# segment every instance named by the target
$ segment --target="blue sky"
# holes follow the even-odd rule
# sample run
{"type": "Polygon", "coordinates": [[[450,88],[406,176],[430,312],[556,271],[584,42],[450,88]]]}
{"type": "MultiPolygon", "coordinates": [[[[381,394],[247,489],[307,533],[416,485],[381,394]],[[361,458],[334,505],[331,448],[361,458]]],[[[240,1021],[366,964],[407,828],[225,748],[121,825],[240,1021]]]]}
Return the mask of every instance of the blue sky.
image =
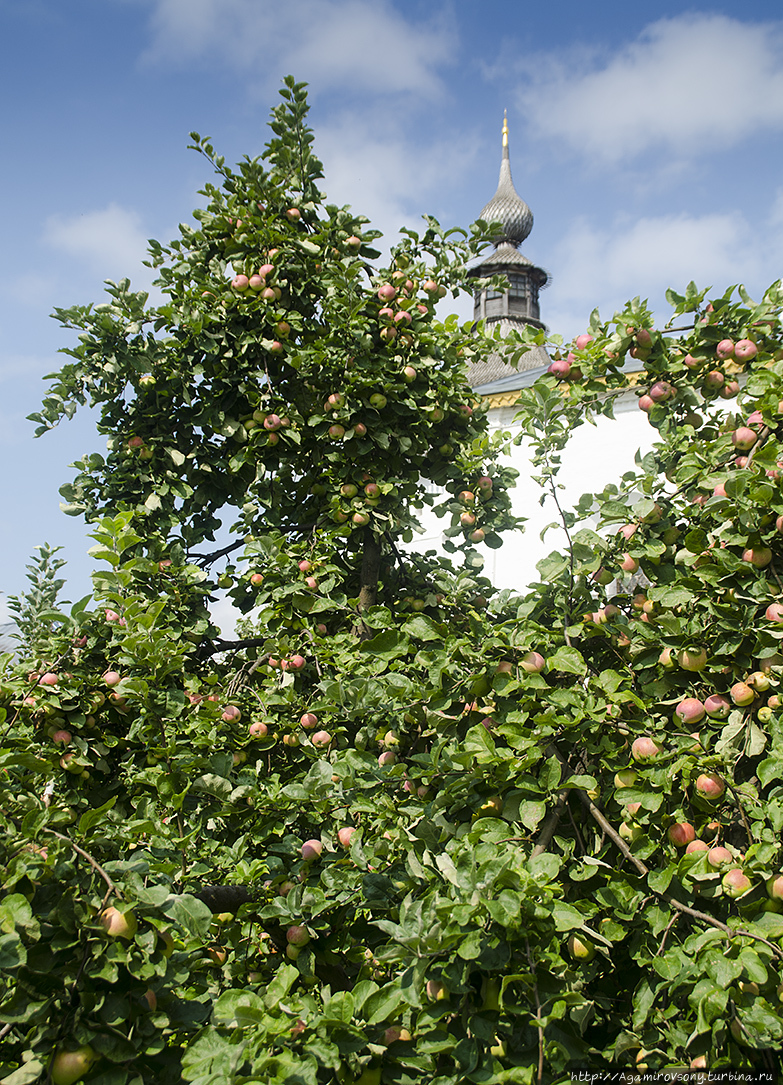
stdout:
{"type": "Polygon", "coordinates": [[[54,307],[100,300],[103,279],[128,276],[141,288],[151,281],[142,263],[147,237],[168,240],[199,202],[197,191],[208,178],[205,162],[187,148],[191,129],[208,136],[229,161],[261,152],[280,81],[287,72],[310,84],[311,116],[330,201],[351,204],[388,234],[431,213],[447,225],[466,225],[477,215],[496,187],[503,109],[508,109],[514,182],[536,217],[523,251],[551,272],[553,281],[542,297],[542,315],[552,329],[577,334],[595,305],[608,317],[628,296],[642,295],[662,309],[665,286],[746,284],[755,295],[780,275],[783,234],[783,16],[773,2],[629,5],[625,2],[474,3],[404,0],[107,0],[0,0],[3,171],[0,282],[0,442],[3,453],[0,593],[22,589],[25,563],[37,543],[63,544],[71,599],[90,589],[85,526],[60,514],[58,490],[76,456],[101,447],[87,415],[36,441],[25,416],[37,409],[44,387],[41,377],[61,364],[56,351],[70,339],[48,315],[54,307]]]}

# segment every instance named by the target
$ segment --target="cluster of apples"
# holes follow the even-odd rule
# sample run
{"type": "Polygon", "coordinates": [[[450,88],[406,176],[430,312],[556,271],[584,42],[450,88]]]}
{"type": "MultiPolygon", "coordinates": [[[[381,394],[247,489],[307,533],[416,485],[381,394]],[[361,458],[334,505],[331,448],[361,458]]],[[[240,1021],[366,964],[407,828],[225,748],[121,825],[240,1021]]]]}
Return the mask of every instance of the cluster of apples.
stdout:
{"type": "Polygon", "coordinates": [[[126,442],[126,447],[130,453],[137,454],[140,459],[147,460],[151,459],[153,455],[153,449],[149,447],[141,436],[137,435],[132,435],[126,442]]]}
{"type": "Polygon", "coordinates": [[[400,342],[410,346],[413,342],[413,337],[408,330],[413,322],[415,311],[424,316],[430,313],[432,301],[446,295],[446,289],[438,284],[435,280],[427,279],[422,283],[421,288],[430,299],[429,303],[420,301],[414,304],[412,300],[416,292],[416,284],[408,277],[406,272],[398,268],[391,274],[391,281],[382,282],[376,292],[376,296],[381,305],[378,314],[380,325],[380,338],[387,343],[392,343],[400,334],[400,342]]]}
{"type": "MultiPolygon", "coordinates": [[[[242,272],[235,275],[231,282],[231,288],[236,292],[242,294],[249,291],[253,294],[258,294],[265,300],[271,301],[278,300],[282,297],[282,289],[278,286],[272,286],[270,282],[275,270],[274,264],[267,262],[249,275],[242,272]]],[[[269,250],[268,259],[272,259],[276,255],[278,250],[269,250]]]]}
{"type": "MultiPolygon", "coordinates": [[[[735,342],[731,339],[727,338],[720,341],[715,348],[714,353],[699,355],[686,354],[681,360],[684,366],[694,372],[705,370],[700,391],[706,400],[719,396],[725,399],[735,398],[739,391],[739,383],[731,374],[726,372],[726,365],[733,362],[736,371],[737,365],[743,366],[758,355],[758,345],[748,337],[735,342]]],[[[668,380],[660,380],[655,382],[648,391],[640,396],[638,403],[639,408],[648,413],[657,403],[664,403],[676,397],[676,389],[668,380]]],[[[646,355],[636,354],[632,349],[631,354],[643,360],[646,355]]]]}
{"type": "Polygon", "coordinates": [[[258,409],[253,412],[251,417],[243,420],[243,425],[248,432],[259,428],[263,430],[266,436],[266,440],[269,445],[276,445],[280,442],[281,432],[291,426],[291,420],[286,416],[282,416],[273,411],[258,409]]]}
{"type": "MultiPolygon", "coordinates": [[[[318,751],[327,751],[331,745],[333,740],[331,733],[321,728],[317,729],[319,722],[317,715],[310,711],[306,711],[301,717],[299,723],[303,731],[312,732],[309,736],[309,743],[318,751]]],[[[255,721],[250,723],[248,730],[249,739],[267,738],[268,734],[268,725],[262,721],[255,721]]],[[[283,744],[290,747],[298,747],[301,742],[301,735],[295,730],[283,734],[283,744]]]]}
{"type": "Polygon", "coordinates": [[[465,508],[459,515],[459,522],[470,542],[479,543],[484,540],[486,533],[480,523],[481,509],[480,500],[488,500],[493,494],[493,479],[489,476],[481,476],[476,480],[475,491],[469,490],[463,490],[457,496],[457,501],[465,508]]]}
{"type": "MultiPolygon", "coordinates": [[[[582,378],[583,373],[579,365],[579,357],[571,350],[564,359],[557,354],[546,371],[561,380],[568,381],[576,381],[582,378]]],[[[574,349],[583,352],[594,338],[590,333],[584,333],[577,336],[574,341],[574,349]]]]}
{"type": "MultiPolygon", "coordinates": [[[[367,426],[363,420],[354,421],[350,419],[351,411],[347,405],[347,398],[342,391],[330,393],[323,405],[323,414],[337,414],[341,420],[332,423],[329,427],[327,432],[330,439],[334,441],[341,441],[347,434],[361,438],[367,437],[368,430],[367,426]]],[[[387,405],[387,398],[381,393],[373,393],[368,400],[370,406],[379,411],[387,405]]],[[[316,492],[314,486],[312,492],[316,492]]]]}
{"type": "Polygon", "coordinates": [[[370,523],[372,510],[380,504],[382,494],[380,486],[374,481],[368,473],[364,472],[358,484],[353,482],[347,482],[340,485],[339,493],[342,503],[333,513],[334,519],[339,523],[345,523],[349,521],[356,527],[365,527],[370,523]]]}

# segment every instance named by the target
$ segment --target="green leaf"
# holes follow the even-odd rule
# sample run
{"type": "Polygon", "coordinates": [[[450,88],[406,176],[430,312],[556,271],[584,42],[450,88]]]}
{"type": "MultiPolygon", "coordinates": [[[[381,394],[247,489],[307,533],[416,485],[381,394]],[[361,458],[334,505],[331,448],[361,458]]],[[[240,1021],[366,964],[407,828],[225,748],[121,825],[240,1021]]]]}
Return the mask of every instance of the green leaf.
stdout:
{"type": "Polygon", "coordinates": [[[14,932],[0,935],[0,970],[13,970],[25,964],[27,959],[26,950],[20,937],[14,932]]]}
{"type": "Polygon", "coordinates": [[[263,1000],[253,992],[246,990],[229,990],[220,995],[213,1009],[213,1020],[215,1024],[222,1025],[233,1028],[265,1024],[268,1012],[263,1000]]]}
{"type": "Polygon", "coordinates": [[[79,835],[84,836],[96,825],[104,820],[104,816],[109,810],[113,808],[116,802],[116,796],[114,796],[98,808],[85,812],[80,818],[78,827],[79,835]]]}
{"type": "Polygon", "coordinates": [[[560,932],[582,928],[586,917],[576,908],[564,902],[555,902],[552,909],[552,916],[554,920],[555,929],[560,932]]]}
{"type": "Polygon", "coordinates": [[[417,615],[407,620],[404,626],[405,632],[415,639],[426,641],[439,640],[443,639],[443,629],[429,618],[423,615],[417,615]]]}
{"type": "Polygon", "coordinates": [[[557,649],[555,653],[549,657],[547,662],[549,671],[558,671],[578,675],[585,675],[587,668],[585,662],[581,654],[573,647],[564,646],[557,649]]]}
{"type": "Polygon", "coordinates": [[[397,984],[387,984],[369,997],[365,1003],[363,1008],[366,1024],[373,1025],[387,1021],[393,1021],[398,1010],[404,999],[402,990],[397,984]]]}
{"type": "Polygon", "coordinates": [[[45,1073],[47,1065],[36,1058],[32,1058],[10,1074],[4,1077],[0,1081],[0,1085],[30,1085],[41,1080],[41,1075],[45,1073]]]}
{"type": "Polygon", "coordinates": [[[284,963],[278,969],[272,981],[268,986],[263,1001],[267,1009],[274,1009],[287,995],[299,977],[299,972],[296,967],[284,963]]]}
{"type": "Polygon", "coordinates": [[[389,660],[407,655],[409,648],[409,639],[399,631],[388,629],[380,632],[370,639],[361,643],[360,651],[365,654],[369,654],[377,658],[389,660]]]}
{"type": "Polygon", "coordinates": [[[195,938],[204,939],[208,933],[213,919],[211,910],[201,901],[189,894],[183,894],[178,896],[169,896],[162,906],[163,911],[195,938]]]}

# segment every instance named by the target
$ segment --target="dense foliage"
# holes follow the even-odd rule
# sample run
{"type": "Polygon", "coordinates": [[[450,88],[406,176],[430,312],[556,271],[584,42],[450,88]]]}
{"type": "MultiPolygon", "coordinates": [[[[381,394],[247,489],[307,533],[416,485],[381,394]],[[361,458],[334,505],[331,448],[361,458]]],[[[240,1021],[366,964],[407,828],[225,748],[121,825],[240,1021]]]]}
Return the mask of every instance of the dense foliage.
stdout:
{"type": "MultiPolygon", "coordinates": [[[[65,492],[68,510],[93,524],[94,594],[67,609],[57,604],[59,562],[46,547],[31,569],[32,590],[17,602],[21,649],[2,658],[3,771],[0,1026],[3,1085],[152,1085],[157,1082],[397,1085],[567,1081],[573,1068],[774,1067],[783,1036],[782,718],[776,689],[782,673],[783,373],[779,283],[762,299],[671,294],[674,321],[661,333],[640,301],[557,352],[552,370],[521,394],[519,422],[544,493],[557,500],[559,457],[575,427],[634,393],[660,440],[619,483],[560,514],[565,547],[539,564],[540,581],[520,598],[482,580],[480,550],[516,527],[507,492],[514,479],[466,382],[464,363],[498,344],[434,313],[438,295],[466,288],[466,265],[493,230],[480,222],[467,237],[428,220],[422,236],[408,231],[382,270],[364,219],[322,202],[303,86],[286,81],[266,156],[230,171],[205,140],[195,139],[223,180],[175,243],[150,249],[165,299],[154,307],[126,282],[109,286],[109,302],[58,313],[80,336],[37,417],[41,433],[87,402],[97,407],[109,454],[86,456],[65,492]],[[405,551],[426,504],[448,517],[447,546],[460,562],[405,551]],[[208,604],[224,590],[245,616],[234,641],[220,638],[208,604]]],[[[507,344],[512,359],[539,333],[507,344]]]]}

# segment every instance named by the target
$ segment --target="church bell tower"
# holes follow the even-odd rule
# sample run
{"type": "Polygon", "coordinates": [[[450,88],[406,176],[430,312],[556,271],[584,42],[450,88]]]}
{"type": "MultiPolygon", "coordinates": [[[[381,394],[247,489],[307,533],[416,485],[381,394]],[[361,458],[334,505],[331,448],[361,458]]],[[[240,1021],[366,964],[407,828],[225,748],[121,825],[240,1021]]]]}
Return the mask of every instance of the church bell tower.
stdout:
{"type": "MultiPolygon", "coordinates": [[[[540,316],[539,292],[551,282],[548,273],[518,250],[530,233],[533,225],[533,215],[528,205],[517,193],[513,183],[509,157],[508,124],[505,116],[502,134],[502,155],[498,187],[493,197],[483,208],[479,216],[483,221],[500,223],[500,230],[493,238],[493,251],[469,271],[470,276],[478,279],[503,274],[509,282],[508,290],[499,292],[478,284],[474,294],[474,320],[485,322],[489,331],[499,324],[503,334],[529,324],[536,328],[545,328],[540,316]]],[[[533,348],[523,357],[517,370],[513,370],[498,354],[472,367],[468,377],[475,388],[504,376],[549,364],[549,359],[542,348],[533,348]]]]}

